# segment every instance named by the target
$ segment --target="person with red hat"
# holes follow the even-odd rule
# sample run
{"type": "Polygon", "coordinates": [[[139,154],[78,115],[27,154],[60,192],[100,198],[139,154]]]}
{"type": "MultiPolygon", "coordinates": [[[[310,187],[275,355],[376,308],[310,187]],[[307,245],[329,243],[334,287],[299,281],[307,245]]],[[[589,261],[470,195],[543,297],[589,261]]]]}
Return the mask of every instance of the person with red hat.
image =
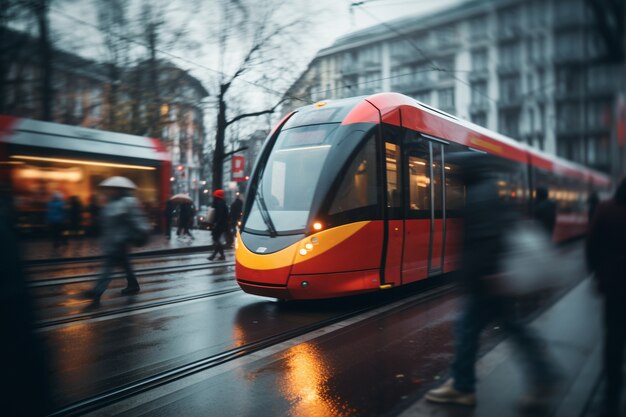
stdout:
{"type": "Polygon", "coordinates": [[[219,253],[219,260],[225,260],[224,249],[221,240],[222,234],[227,231],[228,225],[228,208],[226,203],[224,190],[220,189],[216,189],[213,194],[214,199],[212,204],[213,212],[213,220],[211,224],[213,244],[214,250],[212,255],[207,258],[210,260],[214,260],[219,253]]]}

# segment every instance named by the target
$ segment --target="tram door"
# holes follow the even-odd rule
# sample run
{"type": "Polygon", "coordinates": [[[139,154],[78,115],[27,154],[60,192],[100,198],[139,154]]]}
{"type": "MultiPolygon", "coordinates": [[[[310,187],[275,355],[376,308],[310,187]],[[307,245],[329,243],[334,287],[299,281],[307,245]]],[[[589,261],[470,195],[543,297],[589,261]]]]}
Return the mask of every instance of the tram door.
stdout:
{"type": "Polygon", "coordinates": [[[415,281],[443,272],[444,266],[446,239],[445,163],[445,144],[429,140],[416,134],[406,140],[404,163],[404,217],[405,221],[402,266],[402,278],[404,284],[415,281]]]}

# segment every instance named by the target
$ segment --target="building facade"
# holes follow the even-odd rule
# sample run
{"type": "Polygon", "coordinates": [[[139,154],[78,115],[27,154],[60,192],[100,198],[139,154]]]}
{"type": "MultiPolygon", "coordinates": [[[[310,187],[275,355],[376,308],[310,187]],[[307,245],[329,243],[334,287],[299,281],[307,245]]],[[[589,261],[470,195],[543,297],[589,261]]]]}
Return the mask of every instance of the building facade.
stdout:
{"type": "MultiPolygon", "coordinates": [[[[202,102],[209,94],[200,82],[186,71],[166,60],[144,61],[127,68],[114,68],[109,64],[96,62],[56,48],[52,54],[52,122],[136,135],[158,137],[170,153],[172,162],[172,191],[189,193],[197,204],[199,200],[205,133],[202,102]]],[[[3,95],[0,99],[1,113],[24,118],[40,119],[42,103],[40,63],[37,58],[37,42],[27,34],[11,31],[6,33],[15,39],[15,53],[1,79],[3,95]]]]}
{"type": "MultiPolygon", "coordinates": [[[[596,22],[586,0],[483,0],[466,2],[438,13],[403,18],[355,32],[338,39],[333,45],[319,52],[307,70],[286,95],[313,101],[392,91],[403,93],[429,105],[557,155],[608,172],[612,170],[611,154],[615,145],[616,105],[620,91],[624,90],[624,62],[611,62],[607,48],[596,28],[596,22]]],[[[302,103],[292,99],[286,106],[298,107],[302,103]]]]}

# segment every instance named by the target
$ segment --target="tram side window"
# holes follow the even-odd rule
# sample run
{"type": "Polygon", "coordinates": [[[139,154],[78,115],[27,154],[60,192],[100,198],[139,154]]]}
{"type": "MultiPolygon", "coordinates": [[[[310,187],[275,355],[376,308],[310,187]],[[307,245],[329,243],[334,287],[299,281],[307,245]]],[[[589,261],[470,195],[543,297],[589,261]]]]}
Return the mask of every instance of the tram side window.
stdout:
{"type": "Polygon", "coordinates": [[[411,211],[424,210],[430,210],[430,179],[427,172],[428,164],[428,160],[411,155],[409,158],[409,207],[411,211]]]}
{"type": "Polygon", "coordinates": [[[387,187],[388,195],[387,206],[390,208],[402,208],[400,179],[399,168],[401,161],[400,149],[398,145],[387,142],[385,143],[386,155],[387,181],[387,187]]]}
{"type": "Polygon", "coordinates": [[[375,136],[372,136],[358,153],[351,163],[344,177],[329,211],[330,216],[340,213],[371,206],[376,206],[377,202],[377,191],[379,187],[377,179],[375,136]]]}
{"type": "Polygon", "coordinates": [[[466,191],[462,178],[459,174],[459,167],[456,165],[447,163],[445,164],[446,184],[446,208],[448,216],[450,216],[452,211],[458,211],[454,214],[460,214],[460,210],[464,208],[465,203],[466,191]]]}

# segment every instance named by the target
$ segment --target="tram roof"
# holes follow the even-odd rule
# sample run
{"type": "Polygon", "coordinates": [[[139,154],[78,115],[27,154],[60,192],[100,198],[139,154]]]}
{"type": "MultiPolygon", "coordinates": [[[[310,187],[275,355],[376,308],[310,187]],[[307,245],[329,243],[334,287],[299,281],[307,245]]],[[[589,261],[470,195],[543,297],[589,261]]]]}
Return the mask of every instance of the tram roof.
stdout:
{"type": "Polygon", "coordinates": [[[333,120],[340,114],[343,124],[365,122],[378,123],[379,119],[386,123],[406,127],[434,137],[452,141],[482,151],[521,163],[528,163],[536,167],[553,173],[591,182],[599,186],[608,186],[611,182],[608,176],[583,166],[547,153],[503,135],[436,109],[407,96],[397,93],[380,93],[374,95],[322,102],[302,107],[287,123],[293,121],[299,124],[296,119],[312,118],[316,110],[329,112],[333,111],[333,120]],[[339,111],[340,107],[346,110],[339,111]]]}
{"type": "Polygon", "coordinates": [[[158,139],[121,133],[105,131],[22,118],[0,115],[0,142],[16,145],[47,149],[64,150],[92,155],[106,155],[118,158],[130,158],[160,161],[165,161],[170,159],[166,150],[158,139]]]}

